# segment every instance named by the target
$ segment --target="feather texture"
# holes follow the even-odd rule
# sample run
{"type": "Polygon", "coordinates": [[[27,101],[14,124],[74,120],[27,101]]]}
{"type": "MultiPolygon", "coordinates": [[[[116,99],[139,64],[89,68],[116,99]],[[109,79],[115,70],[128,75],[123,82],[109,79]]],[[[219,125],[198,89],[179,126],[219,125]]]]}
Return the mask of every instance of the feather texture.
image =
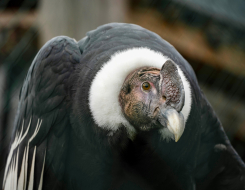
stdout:
{"type": "MultiPolygon", "coordinates": [[[[32,135],[30,139],[28,139],[28,143],[26,147],[24,149],[24,154],[22,159],[21,170],[19,178],[17,177],[18,175],[19,152],[19,146],[22,141],[26,138],[26,135],[30,127],[31,121],[30,119],[30,121],[26,132],[22,136],[24,121],[23,121],[21,133],[16,135],[15,140],[11,146],[11,150],[8,156],[9,164],[7,165],[6,166],[5,170],[6,178],[4,181],[3,186],[3,190],[26,190],[27,178],[29,178],[28,190],[33,190],[34,178],[35,163],[36,151],[36,147],[35,145],[34,150],[32,158],[31,171],[29,175],[27,174],[29,150],[29,143],[34,139],[38,132],[40,128],[42,121],[38,120],[34,134],[32,135]]],[[[40,182],[39,184],[40,190],[42,189],[43,177],[43,170],[42,170],[40,182]]],[[[44,170],[45,157],[44,155],[43,168],[44,170]]]]}

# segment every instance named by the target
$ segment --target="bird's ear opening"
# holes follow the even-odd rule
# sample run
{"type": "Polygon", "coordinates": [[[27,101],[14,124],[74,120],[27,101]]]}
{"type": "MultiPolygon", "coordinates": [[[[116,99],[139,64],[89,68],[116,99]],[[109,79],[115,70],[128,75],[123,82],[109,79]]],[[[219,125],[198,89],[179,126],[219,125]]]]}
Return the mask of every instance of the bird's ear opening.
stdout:
{"type": "Polygon", "coordinates": [[[167,60],[162,67],[160,73],[161,80],[160,85],[161,92],[163,97],[166,97],[166,103],[165,101],[166,106],[169,106],[173,108],[177,111],[181,111],[184,105],[185,97],[185,93],[182,81],[180,76],[178,72],[178,69],[176,65],[173,61],[169,60],[167,60]]]}

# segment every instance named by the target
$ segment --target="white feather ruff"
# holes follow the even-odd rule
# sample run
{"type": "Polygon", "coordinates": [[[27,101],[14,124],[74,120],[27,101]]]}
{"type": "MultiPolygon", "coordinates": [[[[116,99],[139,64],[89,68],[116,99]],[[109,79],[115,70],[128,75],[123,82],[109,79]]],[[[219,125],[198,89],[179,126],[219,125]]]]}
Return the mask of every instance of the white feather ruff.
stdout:
{"type": "MultiPolygon", "coordinates": [[[[136,69],[141,67],[150,66],[155,67],[160,69],[166,61],[170,59],[159,52],[154,51],[144,47],[136,48],[128,49],[124,51],[117,52],[112,56],[108,62],[106,62],[98,72],[92,82],[89,95],[89,104],[92,115],[96,124],[100,127],[107,130],[116,131],[119,127],[122,123],[128,130],[130,134],[134,133],[134,129],[124,117],[118,99],[121,88],[125,79],[129,73],[136,69]]],[[[191,108],[191,94],[190,85],[180,68],[178,66],[178,71],[182,80],[184,86],[185,94],[185,104],[182,110],[182,115],[183,113],[186,122],[190,112],[191,108]]]]}

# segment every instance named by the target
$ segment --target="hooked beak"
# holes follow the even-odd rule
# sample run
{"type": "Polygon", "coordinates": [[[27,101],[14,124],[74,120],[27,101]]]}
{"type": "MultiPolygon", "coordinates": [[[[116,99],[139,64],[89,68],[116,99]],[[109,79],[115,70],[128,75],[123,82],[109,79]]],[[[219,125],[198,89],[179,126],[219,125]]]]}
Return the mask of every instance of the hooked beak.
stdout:
{"type": "Polygon", "coordinates": [[[162,126],[164,126],[168,128],[170,132],[174,134],[175,140],[176,143],[180,138],[182,135],[184,131],[185,125],[184,121],[184,117],[182,113],[180,112],[178,112],[174,109],[165,109],[161,110],[158,116],[158,120],[162,126]]]}

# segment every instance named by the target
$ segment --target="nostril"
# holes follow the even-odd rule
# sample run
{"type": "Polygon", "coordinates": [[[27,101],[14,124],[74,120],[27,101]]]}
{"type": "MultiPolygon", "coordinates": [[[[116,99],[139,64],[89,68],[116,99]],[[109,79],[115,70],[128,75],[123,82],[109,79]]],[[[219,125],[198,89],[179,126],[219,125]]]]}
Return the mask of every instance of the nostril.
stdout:
{"type": "Polygon", "coordinates": [[[166,99],[166,96],[162,96],[162,99],[165,103],[166,99]]]}

